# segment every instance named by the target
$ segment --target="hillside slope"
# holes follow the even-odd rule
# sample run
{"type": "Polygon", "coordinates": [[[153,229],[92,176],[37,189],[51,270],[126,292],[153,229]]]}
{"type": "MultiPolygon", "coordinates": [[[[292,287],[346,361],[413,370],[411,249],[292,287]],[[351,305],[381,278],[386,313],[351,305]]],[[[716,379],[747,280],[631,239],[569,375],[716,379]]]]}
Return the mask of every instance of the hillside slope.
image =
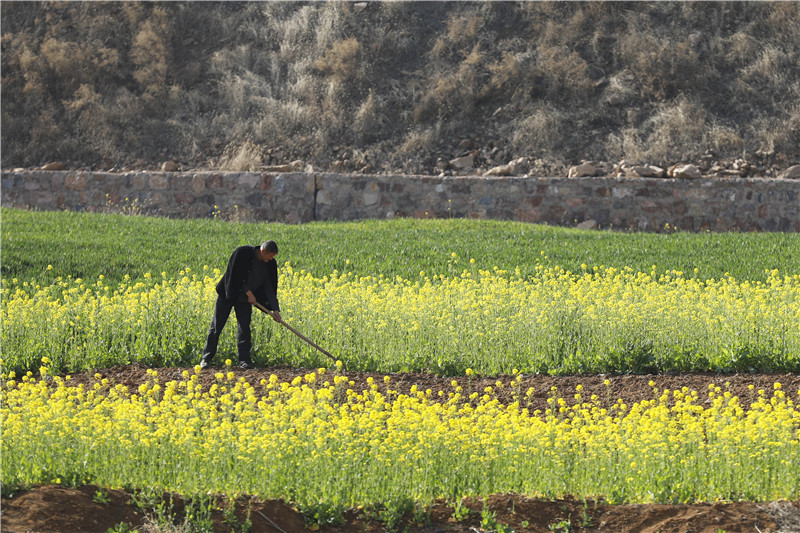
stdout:
{"type": "Polygon", "coordinates": [[[524,158],[522,169],[532,174],[560,173],[582,160],[662,165],[691,161],[740,175],[773,175],[800,160],[800,3],[687,2],[544,2],[198,2],[2,2],[2,167],[33,167],[58,159],[70,167],[109,169],[154,168],[171,159],[181,167],[250,170],[301,160],[319,170],[437,173],[464,166],[472,172],[524,158]]]}

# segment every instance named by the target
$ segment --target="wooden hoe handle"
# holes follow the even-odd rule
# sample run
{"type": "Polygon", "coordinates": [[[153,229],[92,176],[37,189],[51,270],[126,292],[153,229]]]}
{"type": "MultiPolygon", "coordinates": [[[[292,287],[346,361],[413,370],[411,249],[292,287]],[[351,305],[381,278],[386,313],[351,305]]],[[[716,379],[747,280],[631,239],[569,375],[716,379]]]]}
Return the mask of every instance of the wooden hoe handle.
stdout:
{"type": "MultiPolygon", "coordinates": [[[[282,318],[277,321],[284,326],[297,336],[335,362],[336,358],[331,354],[289,325],[282,318]]],[[[261,305],[261,304],[257,302],[253,305],[263,312],[269,315],[275,320],[275,316],[272,311],[261,305]]]]}

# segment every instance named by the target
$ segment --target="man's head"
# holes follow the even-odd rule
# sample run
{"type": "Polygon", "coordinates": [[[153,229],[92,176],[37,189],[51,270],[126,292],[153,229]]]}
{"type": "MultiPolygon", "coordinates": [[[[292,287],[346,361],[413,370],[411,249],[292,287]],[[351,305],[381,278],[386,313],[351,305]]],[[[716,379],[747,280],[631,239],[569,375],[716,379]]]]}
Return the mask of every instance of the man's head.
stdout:
{"type": "Polygon", "coordinates": [[[274,241],[271,240],[263,242],[260,246],[261,259],[266,262],[272,260],[278,253],[278,249],[277,245],[274,241]]]}

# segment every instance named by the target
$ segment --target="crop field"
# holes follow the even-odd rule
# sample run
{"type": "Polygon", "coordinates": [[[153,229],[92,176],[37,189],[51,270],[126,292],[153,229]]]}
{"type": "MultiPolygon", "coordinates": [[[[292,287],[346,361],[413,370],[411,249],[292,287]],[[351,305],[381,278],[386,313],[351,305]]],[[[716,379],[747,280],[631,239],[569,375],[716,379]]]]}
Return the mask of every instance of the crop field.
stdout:
{"type": "MultiPolygon", "coordinates": [[[[800,275],[789,276],[773,271],[764,282],[738,281],[730,277],[714,280],[699,280],[686,273],[589,268],[573,273],[538,263],[531,275],[477,267],[475,259],[464,260],[465,270],[454,268],[459,258],[453,252],[454,274],[431,276],[421,271],[415,279],[334,272],[321,277],[284,263],[280,287],[285,311],[295,325],[332,350],[348,369],[384,372],[431,372],[455,376],[471,369],[482,374],[550,374],[687,371],[800,371],[800,275]]],[[[54,275],[49,284],[2,279],[2,342],[15,350],[4,355],[4,366],[19,373],[38,368],[41,358],[48,357],[53,372],[63,373],[137,362],[155,366],[192,366],[197,360],[221,271],[204,266],[197,275],[187,268],[174,278],[146,273],[143,281],[108,284],[102,275],[95,281],[54,275]]],[[[259,364],[285,364],[310,368],[326,363],[326,359],[289,332],[265,320],[256,323],[254,360],[259,364]]],[[[221,350],[235,355],[235,338],[226,336],[221,350]]]]}
{"type": "MultiPolygon", "coordinates": [[[[259,530],[251,497],[290,504],[301,527],[332,530],[589,531],[614,522],[613,512],[628,513],[615,531],[638,531],[634,523],[657,504],[706,510],[695,518],[731,532],[744,523],[770,531],[786,531],[800,515],[800,238],[792,234],[630,234],[566,230],[519,224],[453,220],[342,223],[301,226],[170,220],[127,216],[2,210],[2,484],[5,509],[43,487],[94,488],[102,501],[124,492],[148,521],[120,520],[149,531],[182,521],[187,531],[259,530]],[[271,238],[279,242],[279,298],[285,320],[334,354],[331,361],[267,317],[253,315],[254,370],[236,369],[235,322],[225,329],[213,370],[196,366],[211,316],[220,269],[235,246],[271,238]],[[537,502],[560,502],[533,517],[514,512],[537,502]],[[747,519],[726,521],[716,505],[730,506],[747,519]],[[180,508],[162,505],[161,492],[183,498],[180,508]]],[[[5,510],[3,528],[25,525],[5,510]]]]}

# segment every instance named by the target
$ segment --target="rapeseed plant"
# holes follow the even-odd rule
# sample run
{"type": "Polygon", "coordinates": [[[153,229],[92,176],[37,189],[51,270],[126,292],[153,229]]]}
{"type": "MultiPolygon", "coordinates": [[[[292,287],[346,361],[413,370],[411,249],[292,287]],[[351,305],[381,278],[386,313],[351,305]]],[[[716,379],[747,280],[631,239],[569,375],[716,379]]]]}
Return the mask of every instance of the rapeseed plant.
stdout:
{"type": "Polygon", "coordinates": [[[572,495],[615,502],[685,502],[739,499],[766,501],[800,497],[800,391],[784,391],[778,382],[770,392],[760,390],[748,410],[724,388],[712,386],[706,391],[654,389],[653,399],[628,405],[621,400],[583,399],[579,389],[570,403],[554,391],[545,411],[531,411],[523,400],[505,406],[492,392],[466,397],[455,388],[442,400],[425,391],[379,393],[374,383],[364,390],[353,390],[345,377],[322,369],[288,383],[273,377],[255,385],[221,372],[211,387],[203,391],[196,373],[185,372],[184,379],[163,383],[152,369],[148,382],[134,391],[99,377],[92,386],[72,385],[69,377],[2,376],[2,483],[15,486],[43,483],[94,483],[104,487],[153,487],[185,494],[206,493],[249,494],[335,508],[403,501],[429,502],[442,496],[454,500],[507,491],[548,498],[572,495]]]}
{"type": "MultiPolygon", "coordinates": [[[[495,268],[485,270],[468,261],[468,267],[446,276],[421,274],[415,279],[334,272],[320,277],[286,264],[281,270],[279,294],[286,319],[321,345],[329,347],[351,369],[379,371],[432,371],[447,375],[462,374],[467,367],[485,375],[512,372],[556,374],[661,371],[800,371],[800,275],[783,275],[773,270],[764,282],[739,281],[731,277],[703,280],[679,271],[636,272],[631,269],[588,267],[577,273],[538,264],[532,277],[495,268]]],[[[2,336],[7,369],[19,372],[38,369],[44,356],[52,359],[51,370],[58,373],[136,362],[152,365],[194,365],[204,342],[220,272],[206,267],[198,274],[186,269],[175,279],[155,275],[138,282],[124,281],[115,286],[72,278],[56,278],[48,285],[2,279],[2,336]]],[[[312,368],[324,363],[321,356],[284,329],[267,320],[253,320],[254,359],[257,364],[287,364],[312,368]]],[[[233,332],[221,338],[220,353],[235,354],[233,332]]]]}

